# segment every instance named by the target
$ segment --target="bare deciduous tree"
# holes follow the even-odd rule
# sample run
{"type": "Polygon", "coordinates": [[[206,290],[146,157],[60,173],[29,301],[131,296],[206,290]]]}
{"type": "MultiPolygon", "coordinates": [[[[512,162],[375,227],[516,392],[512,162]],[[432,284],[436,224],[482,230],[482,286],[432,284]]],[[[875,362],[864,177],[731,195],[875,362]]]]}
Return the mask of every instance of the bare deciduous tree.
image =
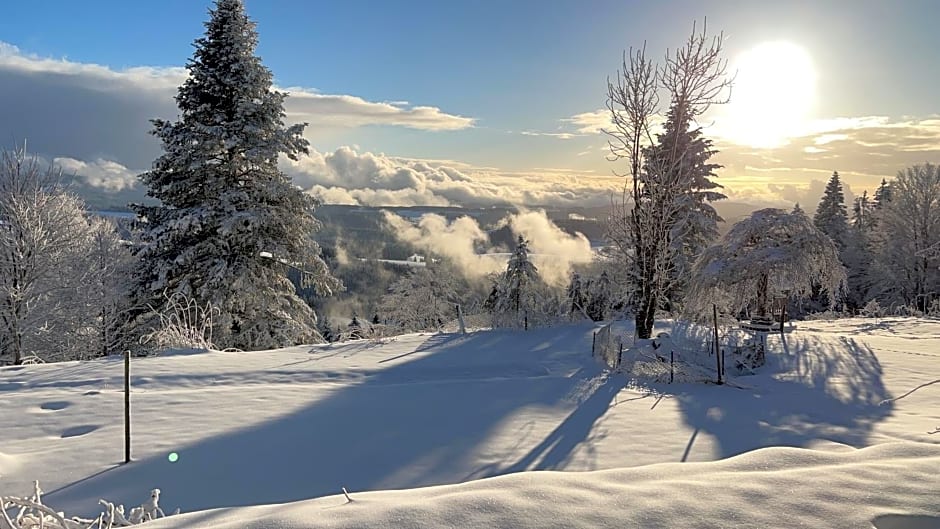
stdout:
{"type": "Polygon", "coordinates": [[[25,148],[0,153],[0,356],[9,356],[14,363],[21,363],[27,354],[42,356],[58,354],[82,342],[80,333],[89,327],[87,306],[88,300],[79,286],[88,284],[91,272],[85,260],[93,231],[86,219],[81,200],[65,192],[59,183],[60,172],[54,167],[46,166],[36,157],[27,155],[25,148]]]}
{"type": "Polygon", "coordinates": [[[645,47],[624,54],[623,64],[615,79],[608,79],[608,106],[613,128],[607,131],[612,161],[626,160],[629,168],[621,198],[613,205],[607,236],[631,269],[637,336],[649,339],[658,306],[676,278],[675,269],[677,245],[693,224],[687,221],[694,208],[689,205],[696,200],[712,200],[707,196],[692,198],[700,182],[689,159],[693,148],[701,151],[703,144],[688,141],[688,130],[711,105],[727,102],[732,80],[726,76],[727,62],[721,57],[722,35],[708,37],[706,25],[700,31],[693,25],[692,35],[680,49],[667,53],[663,65],[657,65],[647,58],[645,47]],[[670,127],[677,133],[661,135],[668,143],[658,145],[652,130],[654,120],[664,113],[660,105],[660,92],[665,92],[669,99],[667,133],[670,127]]]}

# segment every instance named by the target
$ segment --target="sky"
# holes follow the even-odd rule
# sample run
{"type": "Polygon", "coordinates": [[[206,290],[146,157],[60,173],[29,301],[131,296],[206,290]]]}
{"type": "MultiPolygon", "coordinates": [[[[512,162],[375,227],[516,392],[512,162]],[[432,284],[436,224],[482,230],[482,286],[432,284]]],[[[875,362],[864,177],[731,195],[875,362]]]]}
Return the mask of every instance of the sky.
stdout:
{"type": "MultiPolygon", "coordinates": [[[[514,0],[365,2],[359,1],[245,0],[246,8],[259,33],[258,53],[273,73],[277,87],[289,91],[288,120],[306,122],[311,155],[284,167],[297,183],[329,202],[377,205],[604,205],[620,186],[624,164],[609,161],[605,134],[607,78],[616,74],[625,48],[644,46],[657,59],[689,37],[693,22],[707,20],[709,33],[722,32],[729,71],[737,75],[729,104],[714,108],[700,123],[720,151],[718,180],[731,200],[758,205],[802,204],[812,210],[831,172],[840,171],[849,199],[912,164],[940,161],[940,111],[935,93],[940,79],[940,36],[931,25],[940,15],[940,3],[929,0],[884,1],[759,2],[514,0]]],[[[66,2],[49,0],[5,5],[0,30],[0,139],[10,145],[26,138],[30,150],[107,191],[131,188],[160,151],[148,119],[177,117],[173,99],[212,2],[202,0],[66,2]]]]}

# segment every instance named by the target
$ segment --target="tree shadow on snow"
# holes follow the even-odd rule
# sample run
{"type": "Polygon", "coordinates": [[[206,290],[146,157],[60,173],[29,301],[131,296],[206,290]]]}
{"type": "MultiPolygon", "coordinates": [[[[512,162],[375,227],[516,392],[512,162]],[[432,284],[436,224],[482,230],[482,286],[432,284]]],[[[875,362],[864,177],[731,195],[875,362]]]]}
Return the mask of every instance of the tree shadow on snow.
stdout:
{"type": "MultiPolygon", "coordinates": [[[[185,512],[223,506],[279,503],[339,493],[344,486],[351,491],[402,488],[459,482],[474,470],[480,446],[515,413],[528,408],[574,408],[569,396],[598,378],[602,370],[590,359],[591,328],[583,325],[552,329],[552,333],[489,331],[444,339],[437,337],[423,354],[380,365],[357,380],[310,404],[266,421],[174,449],[180,458],[172,464],[164,454],[137,461],[50,496],[49,503],[71,514],[94,515],[99,497],[135,506],[154,487],[162,488],[161,503],[166,511],[180,507],[185,512]]],[[[535,462],[535,468],[555,468],[588,433],[593,423],[623,384],[610,381],[595,390],[552,436],[513,467],[520,470],[535,462]]],[[[199,428],[199,424],[182,424],[179,428],[199,428]]],[[[208,418],[214,411],[205,409],[208,418]]]]}
{"type": "Polygon", "coordinates": [[[865,446],[874,425],[891,414],[893,407],[891,403],[881,404],[890,397],[882,382],[882,368],[869,346],[843,336],[827,341],[816,337],[788,336],[781,344],[779,337],[768,341],[768,363],[758,374],[737,379],[746,389],[723,386],[711,386],[676,395],[686,423],[697,431],[709,434],[717,441],[720,453],[712,456],[729,457],[762,447],[777,446],[806,447],[818,440],[826,440],[859,448],[865,446]]]}

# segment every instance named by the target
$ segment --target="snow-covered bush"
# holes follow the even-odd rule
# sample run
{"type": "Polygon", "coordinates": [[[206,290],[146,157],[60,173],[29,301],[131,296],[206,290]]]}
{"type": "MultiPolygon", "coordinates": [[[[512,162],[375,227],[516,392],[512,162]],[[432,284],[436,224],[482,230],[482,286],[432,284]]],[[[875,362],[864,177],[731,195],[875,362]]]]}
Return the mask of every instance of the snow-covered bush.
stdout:
{"type": "Polygon", "coordinates": [[[873,318],[877,318],[885,316],[885,310],[881,306],[877,299],[872,299],[861,309],[860,314],[864,317],[873,318]]]}
{"type": "Polygon", "coordinates": [[[163,312],[157,313],[159,325],[141,338],[141,344],[154,347],[158,350],[173,349],[198,349],[211,350],[216,348],[212,338],[213,326],[213,317],[220,312],[217,308],[207,304],[201,305],[193,299],[179,294],[170,295],[164,294],[165,299],[163,312]]]}
{"type": "Polygon", "coordinates": [[[89,519],[70,517],[43,504],[42,499],[43,492],[40,487],[38,481],[35,480],[33,493],[27,497],[0,496],[0,529],[106,529],[135,525],[166,516],[159,505],[160,489],[153,489],[150,493],[150,497],[140,505],[131,509],[130,513],[125,513],[124,505],[119,505],[103,500],[98,501],[105,509],[97,518],[89,519]]]}

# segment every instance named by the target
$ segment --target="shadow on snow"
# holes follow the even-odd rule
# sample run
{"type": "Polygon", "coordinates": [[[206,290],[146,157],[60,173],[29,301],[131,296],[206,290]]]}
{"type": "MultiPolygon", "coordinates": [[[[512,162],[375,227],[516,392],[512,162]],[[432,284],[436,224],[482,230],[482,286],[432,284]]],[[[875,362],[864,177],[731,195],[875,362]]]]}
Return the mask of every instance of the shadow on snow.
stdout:
{"type": "MultiPolygon", "coordinates": [[[[352,491],[413,487],[458,482],[472,472],[478,446],[511,415],[528,407],[574,408],[569,396],[602,372],[589,356],[592,327],[573,326],[544,332],[491,331],[429,339],[422,354],[395,364],[378,365],[360,380],[289,414],[178,448],[179,460],[171,464],[165,455],[143,459],[95,477],[75,487],[66,486],[48,497],[49,503],[71,514],[94,515],[99,497],[131,506],[141,500],[152,486],[162,488],[165,511],[179,507],[185,512],[223,506],[279,503],[338,493],[343,485],[352,491]]],[[[534,468],[554,468],[590,431],[593,423],[622,386],[611,379],[590,395],[549,438],[510,468],[497,473],[534,468]]],[[[187,424],[179,428],[199,428],[198,424],[187,424]]]]}

